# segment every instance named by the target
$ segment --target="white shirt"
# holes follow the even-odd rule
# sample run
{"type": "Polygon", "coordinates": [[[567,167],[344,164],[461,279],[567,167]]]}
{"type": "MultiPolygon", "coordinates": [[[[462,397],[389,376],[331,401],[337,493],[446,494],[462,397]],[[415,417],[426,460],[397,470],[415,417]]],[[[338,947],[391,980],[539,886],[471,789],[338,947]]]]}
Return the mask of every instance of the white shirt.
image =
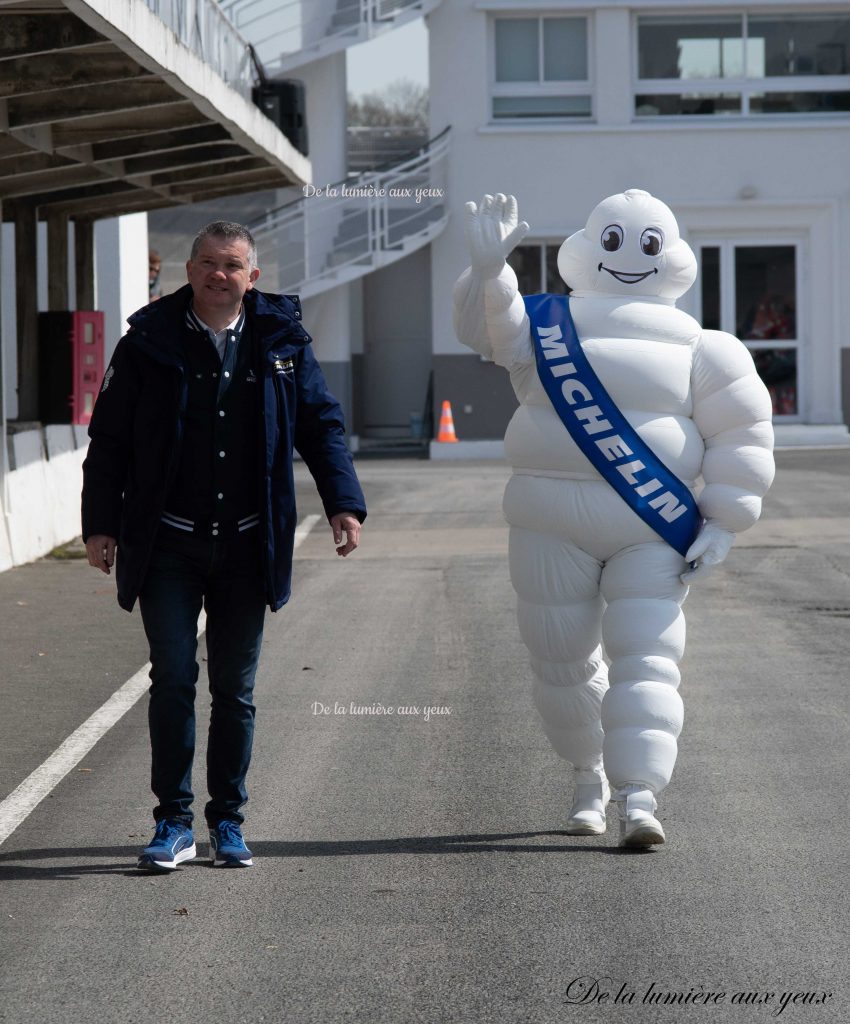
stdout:
{"type": "Polygon", "coordinates": [[[237,328],[241,326],[241,322],[243,319],[243,311],[241,308],[235,319],[219,332],[215,332],[212,328],[201,319],[194,310],[191,310],[192,317],[198,326],[207,333],[214,344],[222,361],[224,362],[227,339],[229,334],[238,335],[237,328]]]}

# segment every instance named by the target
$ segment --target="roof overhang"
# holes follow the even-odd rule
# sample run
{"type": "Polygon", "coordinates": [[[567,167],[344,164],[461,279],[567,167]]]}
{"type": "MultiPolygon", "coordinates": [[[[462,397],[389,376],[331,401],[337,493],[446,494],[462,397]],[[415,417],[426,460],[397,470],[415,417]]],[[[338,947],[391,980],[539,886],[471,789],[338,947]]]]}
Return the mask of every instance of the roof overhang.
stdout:
{"type": "Polygon", "coordinates": [[[144,0],[0,0],[0,203],[24,202],[37,207],[40,219],[56,215],[92,219],[304,183],[310,179],[310,163],[247,97],[226,82],[208,62],[180,41],[144,0]]]}

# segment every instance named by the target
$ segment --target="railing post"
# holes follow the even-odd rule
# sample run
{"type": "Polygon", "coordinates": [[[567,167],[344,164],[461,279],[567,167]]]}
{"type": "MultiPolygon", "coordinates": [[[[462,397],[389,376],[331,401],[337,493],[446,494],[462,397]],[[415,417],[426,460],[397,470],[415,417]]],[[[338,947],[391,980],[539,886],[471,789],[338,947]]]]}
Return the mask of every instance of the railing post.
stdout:
{"type": "Polygon", "coordinates": [[[308,216],[308,209],[306,203],[302,200],[301,214],[302,226],[303,248],[303,260],[305,280],[309,280],[310,276],[310,258],[309,229],[310,219],[308,216]]]}
{"type": "Polygon", "coordinates": [[[375,227],[375,207],[379,197],[373,196],[368,199],[367,234],[367,246],[370,260],[376,250],[375,227]]]}
{"type": "MultiPolygon", "coordinates": [[[[379,243],[380,251],[386,251],[389,247],[389,237],[388,212],[389,196],[385,195],[378,198],[379,243]]],[[[382,189],[388,193],[389,187],[382,189]]]]}

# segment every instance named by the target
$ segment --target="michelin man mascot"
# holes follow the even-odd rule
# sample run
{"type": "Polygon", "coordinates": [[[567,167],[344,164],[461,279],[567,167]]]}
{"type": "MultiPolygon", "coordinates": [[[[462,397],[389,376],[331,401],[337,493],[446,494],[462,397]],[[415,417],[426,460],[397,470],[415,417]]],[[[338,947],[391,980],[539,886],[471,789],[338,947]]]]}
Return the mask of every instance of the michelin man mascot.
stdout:
{"type": "Polygon", "coordinates": [[[621,846],[643,848],[666,841],[655,801],[671,779],[683,717],[678,664],[685,648],[685,622],[681,608],[691,582],[704,578],[730,551],[735,535],[756,523],[773,476],[771,402],[745,346],[730,334],[704,329],[674,303],[696,280],[696,261],[668,207],[645,191],[632,189],[601,201],[583,229],[565,240],[558,253],[558,270],[572,294],[522,297],[505,258],[527,233],[513,197],[489,196],[465,209],[471,264],[454,286],[454,326],[460,340],[508,370],[520,404],[506,432],[505,452],[514,469],[503,500],[510,531],[509,564],[517,599],[520,635],[530,651],[535,703],[553,749],[575,767],[575,795],[566,826],[569,835],[596,835],[606,831],[606,805],[613,794],[619,808],[621,846]]]}

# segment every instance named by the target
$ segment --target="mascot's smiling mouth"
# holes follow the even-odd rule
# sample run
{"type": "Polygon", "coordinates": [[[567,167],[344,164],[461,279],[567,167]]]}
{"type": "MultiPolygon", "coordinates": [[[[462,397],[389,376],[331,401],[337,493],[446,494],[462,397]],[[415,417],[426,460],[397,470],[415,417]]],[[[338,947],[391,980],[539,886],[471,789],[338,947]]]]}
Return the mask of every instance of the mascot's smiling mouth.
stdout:
{"type": "Polygon", "coordinates": [[[658,268],[653,268],[652,270],[642,273],[638,273],[618,272],[606,267],[600,262],[598,266],[598,271],[604,270],[620,282],[629,284],[638,283],[653,274],[658,274],[658,268]]]}

